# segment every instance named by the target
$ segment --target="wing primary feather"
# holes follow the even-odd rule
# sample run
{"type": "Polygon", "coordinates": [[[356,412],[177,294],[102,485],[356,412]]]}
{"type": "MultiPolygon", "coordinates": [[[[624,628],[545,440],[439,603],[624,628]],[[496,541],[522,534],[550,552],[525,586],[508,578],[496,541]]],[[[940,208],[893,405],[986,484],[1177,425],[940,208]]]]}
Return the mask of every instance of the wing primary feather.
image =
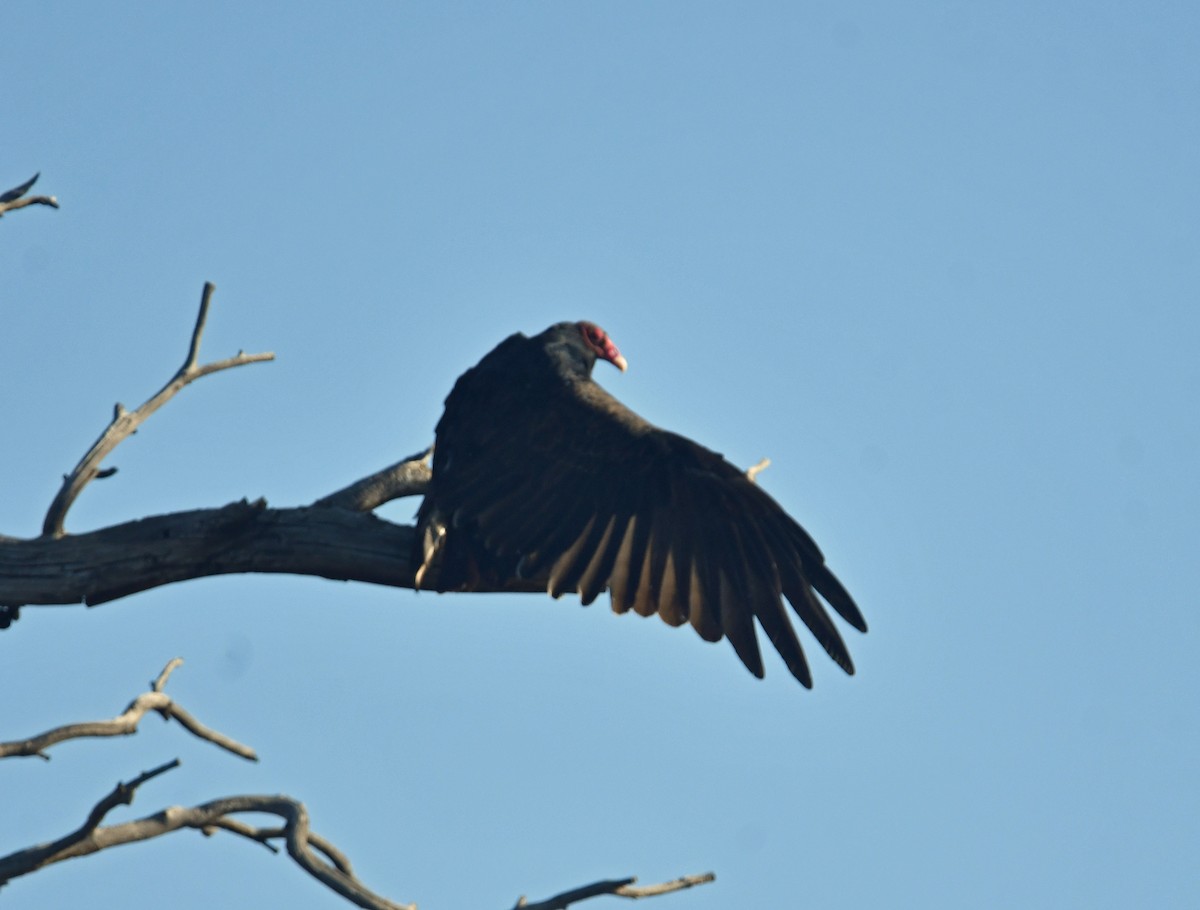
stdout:
{"type": "Polygon", "coordinates": [[[630,558],[633,540],[639,520],[637,514],[630,516],[626,525],[614,559],[609,582],[610,602],[613,610],[619,614],[628,611],[627,596],[627,585],[629,576],[630,558]]]}
{"type": "Polygon", "coordinates": [[[783,593],[797,615],[833,660],[848,674],[854,674],[853,663],[845,644],[831,618],[815,597],[800,554],[788,547],[778,547],[775,552],[776,560],[779,567],[783,593]]]}
{"type": "MultiPolygon", "coordinates": [[[[716,611],[724,618],[731,617],[727,631],[729,639],[739,657],[750,672],[758,678],[763,678],[765,673],[756,641],[752,648],[745,651],[739,646],[739,642],[744,642],[744,637],[739,634],[737,622],[732,620],[732,616],[739,610],[744,611],[746,616],[750,614],[740,602],[744,594],[736,590],[727,570],[723,567],[717,570],[719,598],[716,611]]],[[[752,627],[750,640],[754,641],[752,627]]]]}
{"type": "Polygon", "coordinates": [[[841,583],[825,565],[807,567],[807,574],[812,585],[839,615],[860,632],[866,633],[868,629],[866,621],[857,605],[841,583]]]}
{"type": "Polygon", "coordinates": [[[841,583],[826,566],[823,554],[806,530],[770,500],[786,522],[786,536],[791,544],[790,548],[797,556],[809,582],[840,616],[861,632],[867,632],[867,624],[859,608],[841,583]]]}
{"type": "MultiPolygon", "coordinates": [[[[696,548],[691,565],[691,576],[689,586],[689,620],[698,633],[705,638],[705,630],[714,627],[720,629],[721,593],[717,566],[721,549],[715,552],[705,550],[702,545],[696,548]]],[[[717,541],[720,546],[724,546],[724,541],[717,541]]]]}
{"type": "Polygon", "coordinates": [[[687,619],[685,611],[681,609],[681,601],[677,584],[676,555],[673,546],[665,545],[666,554],[663,565],[657,600],[657,612],[662,620],[672,627],[682,625],[687,619]]]}
{"type": "Polygon", "coordinates": [[[607,586],[613,563],[624,536],[628,518],[614,514],[609,520],[608,524],[592,558],[585,568],[578,582],[582,605],[589,605],[607,586]]]}
{"type": "Polygon", "coordinates": [[[696,487],[690,492],[699,499],[685,507],[681,522],[680,537],[675,541],[676,551],[680,553],[681,571],[686,573],[687,585],[683,593],[686,598],[686,618],[701,637],[707,641],[719,641],[724,633],[720,618],[720,602],[710,581],[708,585],[710,596],[704,597],[704,576],[712,571],[712,567],[723,562],[726,556],[726,543],[724,523],[715,517],[721,514],[719,502],[712,502],[703,487],[696,487]]]}
{"type": "Polygon", "coordinates": [[[781,564],[779,556],[770,545],[759,524],[748,521],[739,527],[753,539],[758,555],[757,560],[760,566],[764,561],[768,563],[773,585],[771,597],[760,600],[756,615],[767,636],[794,676],[808,688],[812,685],[811,672],[795,629],[789,621],[786,609],[780,596],[786,586],[786,564],[781,564]]]}
{"type": "Polygon", "coordinates": [[[719,611],[719,594],[714,594],[712,582],[706,575],[705,560],[698,558],[691,561],[689,569],[688,597],[687,604],[689,621],[695,625],[698,617],[704,618],[714,611],[719,611]]]}
{"type": "Polygon", "coordinates": [[[793,578],[791,585],[785,589],[785,594],[797,614],[816,638],[828,655],[850,676],[856,672],[853,661],[841,636],[817,600],[807,582],[801,580],[798,585],[793,578]]]}
{"type": "MultiPolygon", "coordinates": [[[[779,600],[774,570],[760,550],[756,550],[753,535],[744,535],[742,526],[735,522],[730,527],[730,558],[740,569],[742,587],[737,599],[727,601],[723,599],[720,612],[721,625],[739,657],[751,672],[760,677],[764,672],[754,627],[754,618],[759,617],[760,624],[766,616],[768,626],[774,613],[783,616],[782,605],[779,600]]],[[[785,616],[782,624],[787,625],[785,616]]]]}
{"type": "Polygon", "coordinates": [[[697,552],[696,538],[705,526],[702,497],[697,490],[680,483],[687,475],[678,475],[671,487],[668,517],[666,523],[670,530],[669,558],[664,567],[664,578],[659,600],[659,615],[671,625],[676,626],[688,621],[692,615],[691,604],[692,568],[697,552]]]}
{"type": "Polygon", "coordinates": [[[649,616],[656,612],[658,605],[658,597],[663,566],[666,555],[660,535],[661,530],[658,524],[658,513],[652,519],[653,524],[647,535],[642,557],[641,571],[633,602],[633,608],[639,615],[649,616]]]}
{"type": "Polygon", "coordinates": [[[591,558],[602,534],[607,526],[598,515],[592,514],[578,537],[555,563],[551,571],[548,590],[552,597],[558,597],[562,594],[576,591],[579,579],[591,558]]]}
{"type": "Polygon", "coordinates": [[[640,584],[650,523],[652,516],[643,511],[632,516],[614,565],[611,590],[611,601],[614,612],[625,613],[633,607],[640,584]]]}

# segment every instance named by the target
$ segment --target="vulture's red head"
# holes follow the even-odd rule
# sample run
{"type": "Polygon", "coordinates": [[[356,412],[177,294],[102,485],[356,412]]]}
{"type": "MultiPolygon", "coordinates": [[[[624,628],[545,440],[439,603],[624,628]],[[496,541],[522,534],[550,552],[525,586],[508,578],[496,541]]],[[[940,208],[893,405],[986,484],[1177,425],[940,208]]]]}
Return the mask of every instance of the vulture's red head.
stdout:
{"type": "Polygon", "coordinates": [[[581,321],[576,324],[581,334],[585,344],[597,357],[611,363],[623,372],[627,369],[627,362],[606,332],[596,324],[586,321],[581,321]]]}

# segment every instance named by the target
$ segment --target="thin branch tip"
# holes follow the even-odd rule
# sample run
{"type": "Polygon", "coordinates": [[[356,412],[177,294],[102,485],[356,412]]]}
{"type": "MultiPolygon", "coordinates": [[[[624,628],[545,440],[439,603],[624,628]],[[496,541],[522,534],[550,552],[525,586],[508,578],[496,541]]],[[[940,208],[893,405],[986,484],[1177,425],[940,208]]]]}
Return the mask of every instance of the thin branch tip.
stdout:
{"type": "Polygon", "coordinates": [[[206,325],[212,297],[215,291],[215,285],[210,281],[206,281],[203,287],[200,306],[197,318],[190,341],[188,354],[179,375],[185,375],[195,368],[197,361],[203,333],[206,325]]]}
{"type": "Polygon", "coordinates": [[[604,880],[563,892],[544,901],[530,903],[525,896],[520,897],[513,910],[563,910],[575,903],[594,897],[608,895],[632,899],[651,897],[687,889],[714,881],[716,876],[712,872],[685,876],[666,882],[644,886],[636,886],[637,877],[633,876],[622,879],[604,880]]]}
{"type": "Polygon", "coordinates": [[[13,188],[0,194],[0,218],[7,212],[33,205],[41,205],[57,209],[60,207],[56,197],[43,195],[29,196],[25,195],[28,191],[37,181],[40,175],[38,171],[32,178],[13,188]]]}
{"type": "Polygon", "coordinates": [[[151,690],[154,692],[161,692],[171,674],[178,668],[184,664],[184,660],[180,657],[175,657],[168,662],[160,673],[151,683],[151,690]]]}
{"type": "Polygon", "coordinates": [[[767,468],[771,465],[771,461],[768,457],[764,457],[759,462],[747,469],[746,474],[747,478],[752,482],[756,482],[757,475],[767,468]]]}

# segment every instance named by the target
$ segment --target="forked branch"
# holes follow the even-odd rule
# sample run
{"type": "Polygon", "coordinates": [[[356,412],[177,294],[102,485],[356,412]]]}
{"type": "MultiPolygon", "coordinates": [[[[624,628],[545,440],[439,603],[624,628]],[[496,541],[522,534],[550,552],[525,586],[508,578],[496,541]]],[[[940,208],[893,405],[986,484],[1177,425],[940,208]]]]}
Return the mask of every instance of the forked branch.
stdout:
{"type": "MultiPolygon", "coordinates": [[[[52,841],[35,845],[0,857],[0,888],[16,878],[65,860],[91,855],[114,846],[149,840],[182,829],[196,829],[209,836],[221,830],[252,841],[278,854],[277,840],[301,869],[342,897],[365,910],[415,910],[415,905],[396,903],[371,891],[357,878],[348,858],[334,845],[310,830],[307,810],[301,802],[286,796],[242,795],[213,800],[193,807],[172,807],[133,821],[102,827],[103,820],[118,806],[131,805],[140,786],[181,765],[177,758],[118,784],[95,804],[79,827],[52,841]],[[274,814],[282,823],[271,826],[254,825],[238,817],[245,814],[274,814]]],[[[205,728],[167,699],[162,692],[172,672],[183,663],[179,657],[169,662],[151,684],[151,691],[136,698],[123,715],[111,721],[60,727],[24,741],[0,744],[0,758],[27,755],[47,757],[43,750],[58,741],[89,736],[108,736],[136,733],[137,723],[147,710],[156,710],[183,723],[193,733],[245,758],[255,759],[253,751],[216,732],[205,728]]],[[[667,893],[714,880],[710,875],[690,876],[662,884],[637,889],[632,878],[596,883],[562,893],[546,901],[530,904],[522,898],[516,906],[532,910],[559,910],[586,898],[608,894],[632,898],[667,893]]]]}
{"type": "Polygon", "coordinates": [[[162,691],[170,675],[183,661],[178,657],[169,662],[151,686],[151,690],[138,696],[128,705],[123,713],[110,720],[79,723],[61,726],[26,739],[9,742],[0,742],[0,758],[27,756],[35,756],[50,760],[46,750],[54,744],[73,739],[130,735],[135,733],[142,718],[148,711],[155,711],[166,720],[174,720],[194,735],[249,761],[258,761],[254,749],[202,724],[162,691]]]}
{"type": "Polygon", "coordinates": [[[261,843],[274,839],[282,839],[290,856],[303,869],[327,887],[358,906],[372,910],[415,910],[415,905],[398,904],[370,891],[354,876],[341,853],[310,831],[307,812],[302,803],[285,796],[247,795],[216,799],[194,807],[172,807],[134,821],[103,827],[99,824],[115,806],[131,803],[138,787],[154,777],[179,765],[178,759],[145,773],[126,783],[120,783],[94,807],[81,827],[58,840],[24,849],[0,858],[0,887],[15,878],[64,860],[95,854],[110,847],[148,840],[179,830],[194,829],[209,835],[222,829],[261,843]],[[249,825],[233,817],[242,813],[272,814],[283,820],[283,825],[268,829],[249,825]]]}
{"type": "Polygon", "coordinates": [[[70,474],[66,475],[62,486],[51,505],[44,520],[42,533],[44,537],[58,538],[64,535],[64,524],[67,512],[87,484],[96,477],[107,476],[113,471],[101,471],[100,465],[119,443],[134,433],[143,422],[182,389],[193,381],[209,374],[247,364],[274,360],[274,353],[247,354],[242,351],[230,358],[203,365],[198,363],[199,350],[215,286],[210,282],[205,282],[199,312],[184,363],[162,389],[134,411],[130,412],[118,403],[115,407],[112,421],[70,474]]]}
{"type": "MultiPolygon", "coordinates": [[[[53,842],[21,850],[0,859],[0,886],[19,876],[67,859],[90,855],[111,847],[148,840],[179,830],[196,829],[208,835],[224,830],[277,850],[269,841],[282,840],[290,857],[308,874],[348,901],[367,910],[416,910],[416,904],[399,904],[369,890],[356,878],[345,855],[310,830],[307,810],[301,802],[286,796],[244,795],[217,799],[192,807],[172,807],[137,820],[100,828],[102,819],[118,805],[131,803],[137,787],[154,777],[179,765],[177,760],[143,774],[128,783],[120,783],[93,808],[82,827],[53,842]],[[248,824],[233,816],[247,813],[276,815],[284,824],[268,828],[248,824]]],[[[713,881],[715,876],[709,872],[645,887],[634,886],[635,878],[596,882],[533,904],[521,898],[515,906],[524,910],[564,910],[571,905],[593,897],[611,895],[634,899],[675,892],[713,881]]]]}

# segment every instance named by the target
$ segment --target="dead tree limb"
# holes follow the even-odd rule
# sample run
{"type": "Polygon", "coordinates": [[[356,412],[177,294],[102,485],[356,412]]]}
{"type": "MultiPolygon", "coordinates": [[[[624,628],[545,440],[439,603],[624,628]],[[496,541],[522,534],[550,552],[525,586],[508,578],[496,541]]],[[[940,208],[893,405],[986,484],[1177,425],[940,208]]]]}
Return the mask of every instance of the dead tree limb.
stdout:
{"type": "Polygon", "coordinates": [[[128,782],[118,782],[114,789],[95,805],[79,828],[54,841],[24,849],[0,858],[0,887],[15,877],[34,871],[70,855],[82,855],[74,852],[93,836],[108,813],[118,806],[132,804],[135,792],[142,784],[180,765],[180,760],[176,759],[144,773],[128,782]]]}
{"type": "Polygon", "coordinates": [[[594,897],[609,895],[633,899],[645,898],[687,889],[714,881],[716,877],[712,872],[696,875],[684,876],[671,881],[645,886],[635,886],[636,876],[624,879],[600,881],[561,893],[542,902],[530,903],[522,896],[515,905],[514,910],[564,910],[572,904],[594,897]]]}
{"type": "Polygon", "coordinates": [[[25,195],[36,182],[40,176],[40,171],[27,181],[20,185],[0,194],[0,218],[7,212],[33,205],[43,205],[57,209],[60,205],[55,197],[42,195],[30,196],[25,195]]]}
{"type": "MultiPolygon", "coordinates": [[[[0,889],[12,880],[62,861],[90,855],[108,848],[151,839],[182,829],[196,829],[208,836],[222,830],[260,844],[277,854],[280,849],[272,841],[281,841],[289,856],[307,873],[345,899],[368,910],[415,910],[415,905],[399,904],[372,892],[356,876],[348,858],[331,843],[310,830],[307,810],[301,802],[287,796],[243,795],[217,799],[189,808],[174,806],[137,820],[102,827],[103,820],[118,806],[131,805],[138,789],[149,781],[181,765],[177,758],[118,784],[95,804],[79,827],[54,840],[22,849],[0,858],[0,889]],[[283,824],[268,826],[253,825],[237,817],[246,813],[276,815],[283,824]]],[[[169,677],[183,662],[177,657],[169,662],[151,684],[151,691],[138,696],[120,717],[108,721],[59,727],[27,740],[0,744],[0,758],[33,755],[48,758],[44,750],[57,742],[83,737],[135,734],[140,719],[149,709],[180,721],[189,731],[242,757],[257,760],[252,750],[198,723],[162,693],[169,677]]],[[[637,898],[678,890],[712,880],[712,875],[688,877],[646,888],[633,888],[634,878],[595,884],[571,890],[535,905],[520,901],[517,906],[542,910],[567,907],[571,903],[603,894],[637,898]]]]}
{"type": "MultiPolygon", "coordinates": [[[[178,830],[194,829],[210,835],[220,829],[272,847],[270,840],[283,840],[289,855],[304,871],[347,900],[368,910],[416,910],[416,904],[398,904],[367,889],[353,873],[348,861],[337,849],[310,831],[307,811],[302,803],[287,796],[243,795],[216,799],[194,807],[172,807],[137,820],[101,828],[99,824],[116,805],[130,804],[138,785],[179,765],[176,760],[119,785],[93,808],[83,826],[62,838],[0,857],[0,887],[17,877],[68,859],[90,855],[115,846],[149,840],[178,830]],[[243,813],[270,814],[283,819],[284,825],[270,828],[253,826],[232,817],[243,813]]],[[[520,899],[515,906],[523,910],[561,910],[588,898],[611,895],[634,899],[676,892],[715,880],[714,874],[705,873],[645,887],[635,887],[635,878],[598,882],[561,893],[545,901],[533,903],[520,899]]]]}
{"type": "Polygon", "coordinates": [[[105,457],[123,440],[134,433],[146,419],[190,383],[209,374],[243,365],[274,360],[274,353],[246,354],[242,351],[230,358],[202,365],[198,363],[199,350],[215,286],[210,282],[205,282],[199,312],[191,337],[188,352],[183,364],[162,389],[134,411],[129,412],[119,402],[115,407],[112,421],[70,474],[66,475],[62,487],[50,506],[43,524],[43,536],[56,538],[64,535],[64,523],[68,510],[87,484],[98,476],[109,476],[98,467],[105,457]]]}
{"type": "MultiPolygon", "coordinates": [[[[63,528],[67,512],[89,482],[112,472],[99,467],[104,459],[154,412],[192,381],[214,372],[272,359],[272,353],[244,354],[201,366],[198,354],[211,303],[213,285],[206,282],[184,363],[158,393],[132,413],[117,405],[114,418],[63,483],[47,513],[40,538],[28,539],[0,536],[0,630],[17,619],[21,605],[96,605],[166,584],[219,574],[274,573],[305,575],[409,588],[414,588],[415,528],[378,519],[371,511],[392,499],[424,493],[430,479],[427,449],[317,500],[309,506],[273,509],[262,500],[236,502],[220,507],[153,516],[81,534],[67,534],[63,528]]],[[[542,591],[544,584],[518,581],[504,590],[542,591]]]]}
{"type": "Polygon", "coordinates": [[[0,604],[14,608],[26,605],[84,604],[94,606],[174,582],[222,574],[277,573],[304,575],[413,588],[415,528],[394,524],[367,513],[316,507],[269,509],[264,501],[248,502],[244,500],[221,507],[153,516],[83,534],[54,538],[0,541],[0,604]]]}
{"type": "MultiPolygon", "coordinates": [[[[15,878],[64,860],[89,855],[110,847],[149,839],[188,827],[209,835],[222,829],[278,850],[269,841],[283,839],[289,854],[300,867],[340,895],[369,910],[411,910],[410,905],[397,904],[371,892],[357,880],[346,856],[330,843],[309,830],[308,815],[302,803],[285,796],[238,796],[215,800],[190,808],[173,807],[136,821],[101,828],[105,817],[119,805],[131,805],[138,787],[181,764],[178,758],[121,783],[95,804],[80,827],[59,838],[0,857],[0,887],[15,878]],[[278,816],[285,823],[269,828],[254,826],[232,816],[247,813],[266,813],[278,816]]],[[[254,751],[215,731],[201,725],[162,693],[171,673],[183,663],[178,657],[168,663],[151,684],[151,691],[138,696],[121,716],[109,721],[59,727],[27,740],[0,744],[0,758],[28,755],[47,757],[44,750],[54,743],[81,737],[135,734],[140,719],[149,710],[156,710],[167,719],[174,718],[194,734],[240,756],[257,761],[254,751]]]]}
{"type": "Polygon", "coordinates": [[[137,788],[150,779],[179,765],[177,760],[138,776],[128,783],[120,783],[94,807],[81,827],[56,841],[27,848],[0,858],[0,887],[16,878],[61,861],[94,854],[111,847],[148,840],[179,830],[194,829],[209,835],[219,830],[226,830],[259,842],[282,838],[290,856],[302,869],[339,895],[367,910],[415,910],[415,905],[398,904],[370,891],[351,872],[342,854],[309,830],[308,814],[302,803],[287,796],[245,795],[216,799],[194,807],[172,807],[134,821],[103,827],[99,823],[117,805],[130,804],[137,788]],[[269,829],[252,826],[230,816],[244,813],[271,814],[283,819],[284,825],[269,829]]]}
{"type": "Polygon", "coordinates": [[[221,733],[202,724],[162,691],[171,673],[182,664],[182,659],[176,658],[169,662],[151,686],[151,690],[136,697],[121,714],[110,720],[71,724],[57,727],[26,739],[0,743],[0,758],[27,756],[36,756],[47,760],[51,759],[45,750],[58,743],[73,739],[133,735],[136,731],[142,718],[148,711],[155,711],[166,720],[174,720],[194,735],[234,754],[251,761],[259,760],[254,750],[221,733]]]}

